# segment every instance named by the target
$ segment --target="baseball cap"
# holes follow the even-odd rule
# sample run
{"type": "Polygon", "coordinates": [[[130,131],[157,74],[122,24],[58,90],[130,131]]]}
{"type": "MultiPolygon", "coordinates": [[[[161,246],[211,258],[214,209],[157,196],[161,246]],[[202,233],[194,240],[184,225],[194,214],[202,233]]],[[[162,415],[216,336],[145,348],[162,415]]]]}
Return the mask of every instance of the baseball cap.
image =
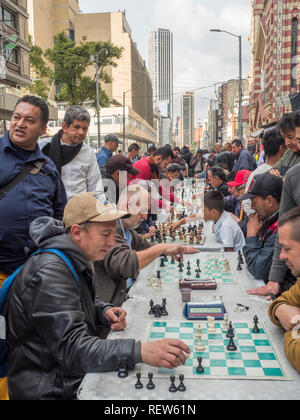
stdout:
{"type": "Polygon", "coordinates": [[[108,162],[106,167],[107,167],[108,172],[112,174],[119,170],[120,171],[125,171],[134,176],[137,176],[140,172],[138,169],[134,168],[132,163],[130,159],[128,157],[120,155],[116,155],[111,158],[108,162]]]}
{"type": "Polygon", "coordinates": [[[123,142],[119,140],[118,136],[114,134],[111,133],[111,134],[106,135],[104,139],[105,143],[112,142],[112,141],[117,143],[119,144],[123,144],[123,142]]]}
{"type": "Polygon", "coordinates": [[[89,222],[108,222],[120,219],[129,215],[128,213],[119,210],[110,203],[100,196],[100,194],[95,192],[88,192],[86,193],[82,193],[70,199],[65,208],[63,219],[63,223],[67,229],[76,224],[80,225],[89,222]]]}
{"type": "Polygon", "coordinates": [[[240,170],[242,171],[238,171],[236,175],[235,180],[231,182],[228,182],[227,185],[231,187],[235,187],[240,186],[244,184],[247,184],[249,177],[250,176],[252,172],[248,170],[240,170]]]}
{"type": "Polygon", "coordinates": [[[268,196],[272,196],[276,198],[281,198],[283,186],[283,182],[281,178],[277,176],[268,173],[263,174],[255,175],[251,182],[247,193],[240,198],[240,201],[246,200],[258,196],[266,197],[268,196]]]}

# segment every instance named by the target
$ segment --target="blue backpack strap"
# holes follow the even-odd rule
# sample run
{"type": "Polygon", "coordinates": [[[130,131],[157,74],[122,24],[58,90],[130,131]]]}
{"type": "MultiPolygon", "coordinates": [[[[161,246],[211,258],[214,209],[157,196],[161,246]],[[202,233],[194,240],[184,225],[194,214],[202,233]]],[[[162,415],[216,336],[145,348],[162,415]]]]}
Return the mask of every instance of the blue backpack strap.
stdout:
{"type": "Polygon", "coordinates": [[[78,285],[78,286],[80,285],[80,281],[78,276],[72,264],[65,254],[62,252],[56,249],[46,249],[42,250],[39,250],[35,253],[32,255],[36,255],[41,253],[48,252],[56,255],[62,259],[69,268],[75,278],[78,285]]]}
{"type": "MultiPolygon", "coordinates": [[[[14,273],[5,280],[0,290],[0,315],[2,315],[4,311],[5,304],[9,294],[10,290],[15,279],[20,272],[24,266],[23,264],[22,266],[17,269],[14,273]]],[[[35,255],[40,254],[46,252],[48,252],[56,255],[63,260],[66,265],[68,266],[74,277],[79,287],[80,281],[78,276],[72,264],[69,259],[68,259],[64,253],[56,249],[46,249],[44,250],[39,250],[32,255],[35,255]]]]}
{"type": "Polygon", "coordinates": [[[17,269],[14,273],[5,280],[0,290],[0,314],[3,314],[5,303],[9,293],[12,285],[15,279],[23,267],[23,265],[17,269]]]}

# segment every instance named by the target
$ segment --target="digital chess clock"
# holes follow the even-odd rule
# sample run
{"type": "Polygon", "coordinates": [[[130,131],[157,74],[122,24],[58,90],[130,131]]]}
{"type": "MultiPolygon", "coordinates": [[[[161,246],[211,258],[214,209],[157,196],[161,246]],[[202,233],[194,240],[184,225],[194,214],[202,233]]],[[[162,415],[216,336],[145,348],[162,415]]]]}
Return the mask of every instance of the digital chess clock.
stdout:
{"type": "Polygon", "coordinates": [[[216,320],[224,320],[224,316],[227,312],[223,303],[221,302],[208,302],[196,303],[192,302],[185,305],[184,311],[184,315],[187,319],[191,320],[195,320],[202,321],[207,320],[207,317],[212,317],[216,320]]]}

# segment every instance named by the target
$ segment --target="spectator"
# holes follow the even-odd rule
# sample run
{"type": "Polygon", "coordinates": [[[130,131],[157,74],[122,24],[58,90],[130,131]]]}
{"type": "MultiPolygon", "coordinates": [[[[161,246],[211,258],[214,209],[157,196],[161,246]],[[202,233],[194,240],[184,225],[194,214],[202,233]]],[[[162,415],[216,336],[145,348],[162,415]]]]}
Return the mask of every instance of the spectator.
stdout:
{"type": "Polygon", "coordinates": [[[196,152],[198,153],[191,159],[190,166],[191,176],[196,176],[201,179],[204,179],[205,177],[205,164],[206,162],[204,158],[203,157],[203,151],[204,150],[200,149],[196,152]]]}
{"type": "Polygon", "coordinates": [[[102,148],[98,153],[97,158],[98,165],[100,168],[106,165],[108,161],[113,155],[113,153],[117,151],[119,144],[123,144],[115,134],[110,134],[105,137],[104,142],[105,140],[105,144],[102,148]]]}
{"type": "Polygon", "coordinates": [[[239,140],[234,140],[232,143],[232,150],[233,152],[236,156],[236,162],[232,170],[236,172],[240,171],[241,170],[247,170],[252,171],[255,169],[254,164],[254,160],[253,158],[247,149],[245,149],[241,141],[239,140]]]}
{"type": "Polygon", "coordinates": [[[106,165],[100,168],[102,179],[103,187],[106,198],[110,203],[117,204],[119,200],[120,190],[120,172],[126,172],[126,177],[123,183],[123,188],[127,186],[127,182],[130,176],[135,176],[139,175],[139,170],[133,167],[133,165],[129,158],[121,155],[116,155],[111,158],[106,165]]]}
{"type": "Polygon", "coordinates": [[[138,158],[140,150],[140,146],[136,143],[129,145],[127,156],[133,164],[137,161],[138,161],[138,158]]]}
{"type": "Polygon", "coordinates": [[[230,173],[232,171],[235,163],[236,157],[234,153],[232,153],[232,147],[230,143],[228,143],[224,146],[224,150],[220,149],[221,145],[217,146],[218,153],[216,157],[216,165],[225,164],[230,173]]]}
{"type": "Polygon", "coordinates": [[[252,204],[252,208],[255,212],[249,219],[247,226],[246,244],[243,250],[248,270],[257,279],[264,280],[267,284],[271,268],[278,225],[279,211],[283,185],[282,179],[270,174],[259,174],[254,177],[248,191],[240,200],[250,199],[252,204]]]}
{"type": "Polygon", "coordinates": [[[296,134],[295,118],[297,117],[297,113],[293,113],[285,114],[279,122],[278,124],[278,128],[281,134],[284,138],[287,150],[280,160],[274,165],[270,173],[280,176],[285,177],[289,169],[300,163],[300,155],[299,146],[297,141],[296,134]]]}
{"type": "Polygon", "coordinates": [[[67,200],[65,189],[55,165],[42,154],[38,145],[38,138],[46,132],[49,115],[48,105],[42,100],[33,96],[25,96],[18,101],[13,114],[9,132],[1,138],[0,147],[1,170],[0,175],[1,194],[0,207],[0,287],[3,280],[11,274],[26,261],[25,247],[29,248],[34,245],[29,236],[29,225],[35,219],[42,216],[47,216],[61,219],[67,200]],[[29,172],[23,174],[22,179],[10,190],[9,183],[27,167],[29,172]]]}
{"type": "MultiPolygon", "coordinates": [[[[246,191],[247,191],[254,177],[257,175],[268,172],[281,158],[285,152],[286,148],[284,139],[281,135],[278,129],[275,128],[265,133],[263,139],[262,138],[266,158],[266,162],[257,168],[249,177],[248,182],[246,186],[246,191]]],[[[254,212],[251,208],[251,200],[244,200],[244,211],[248,216],[254,212]]]]}
{"type": "MultiPolygon", "coordinates": [[[[275,296],[278,294],[288,290],[295,284],[296,280],[290,273],[289,269],[284,260],[280,260],[281,247],[277,239],[276,241],[272,266],[270,273],[269,280],[266,286],[248,291],[249,294],[267,296],[268,300],[272,298],[268,295],[275,296]]],[[[300,206],[300,185],[299,181],[300,175],[300,165],[296,165],[288,171],[285,177],[281,202],[280,207],[280,217],[294,208],[300,206]]],[[[300,112],[298,112],[293,115],[292,125],[295,129],[295,133],[299,148],[300,148],[300,112]]]]}
{"type": "Polygon", "coordinates": [[[226,183],[227,176],[226,175],[225,170],[218,166],[213,166],[215,167],[210,168],[208,172],[208,181],[211,186],[214,190],[219,192],[223,194],[224,198],[230,195],[229,191],[228,190],[228,186],[226,183]]]}
{"type": "Polygon", "coordinates": [[[246,190],[246,185],[251,174],[251,172],[247,170],[242,170],[237,173],[234,181],[231,181],[226,184],[231,188],[231,193],[236,202],[236,207],[234,213],[236,222],[238,222],[244,220],[246,216],[244,210],[243,202],[239,201],[239,198],[245,194],[246,190]]]}
{"type": "MultiPolygon", "coordinates": [[[[284,339],[284,349],[288,359],[300,374],[300,344],[298,330],[300,319],[300,285],[299,281],[288,291],[284,293],[269,306],[269,315],[271,320],[276,326],[284,328],[286,332],[284,339]]],[[[283,215],[279,220],[279,242],[282,248],[280,258],[284,261],[286,265],[290,267],[294,276],[300,278],[300,266],[299,262],[300,248],[300,234],[299,230],[300,222],[300,208],[297,207],[283,215]]]]}
{"type": "Polygon", "coordinates": [[[189,167],[190,165],[190,163],[193,156],[192,151],[191,153],[190,149],[188,145],[185,145],[181,150],[181,154],[183,158],[186,162],[189,167]]]}
{"type": "Polygon", "coordinates": [[[72,106],[66,111],[62,125],[62,129],[52,138],[46,138],[39,141],[39,145],[43,153],[49,157],[55,164],[58,171],[61,176],[69,199],[76,195],[83,192],[98,191],[102,190],[101,177],[95,154],[93,149],[84,143],[87,135],[90,123],[90,113],[80,106],[72,106]]]}
{"type": "Polygon", "coordinates": [[[117,371],[119,367],[119,359],[126,358],[126,369],[133,370],[137,363],[144,363],[159,367],[174,368],[185,363],[186,359],[182,351],[190,354],[189,348],[180,341],[163,340],[145,344],[131,340],[100,340],[98,333],[98,325],[110,326],[114,330],[120,331],[126,328],[126,311],[122,308],[116,308],[95,298],[94,281],[94,274],[91,262],[104,258],[110,248],[114,245],[116,221],[126,214],[116,210],[109,204],[92,193],[83,193],[70,200],[66,207],[64,215],[64,223],[46,217],[35,220],[31,226],[32,238],[40,249],[57,249],[67,254],[78,276],[78,284],[74,279],[68,266],[57,256],[50,253],[38,254],[29,259],[15,280],[6,305],[7,337],[11,351],[8,373],[8,383],[11,400],[75,399],[80,384],[87,373],[117,371]],[[169,353],[180,357],[171,363],[169,353]]]}

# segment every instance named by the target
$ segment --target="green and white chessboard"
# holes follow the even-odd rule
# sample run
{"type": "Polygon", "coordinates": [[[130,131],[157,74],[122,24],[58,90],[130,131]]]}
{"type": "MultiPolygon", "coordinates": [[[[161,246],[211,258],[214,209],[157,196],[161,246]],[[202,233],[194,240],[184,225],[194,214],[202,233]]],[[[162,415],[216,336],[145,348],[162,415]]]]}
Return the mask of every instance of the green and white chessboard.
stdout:
{"type": "MultiPolygon", "coordinates": [[[[232,268],[229,261],[230,272],[225,272],[222,260],[219,260],[218,267],[215,265],[214,258],[201,258],[199,264],[201,271],[200,275],[201,279],[215,279],[218,284],[233,284],[237,282],[236,272],[232,268]]],[[[175,261],[175,264],[171,264],[171,259],[172,258],[168,257],[168,262],[165,262],[165,267],[160,267],[161,260],[159,260],[156,270],[161,272],[161,278],[164,284],[174,284],[179,283],[179,280],[184,279],[196,279],[197,260],[190,260],[191,271],[191,275],[187,275],[187,260],[184,261],[183,273],[179,272],[178,262],[175,261]]]]}
{"type": "MultiPolygon", "coordinates": [[[[237,352],[228,352],[227,347],[229,340],[226,336],[226,331],[222,331],[222,323],[218,322],[215,323],[216,333],[208,333],[208,322],[185,322],[173,321],[159,322],[151,321],[148,326],[146,338],[147,342],[164,339],[178,339],[184,342],[191,350],[191,354],[185,365],[172,370],[157,368],[153,368],[154,377],[168,378],[172,375],[184,374],[185,378],[202,379],[277,380],[283,381],[292,379],[287,372],[287,368],[284,361],[276,349],[264,324],[259,323],[260,333],[256,334],[252,332],[253,322],[243,322],[233,323],[235,337],[234,341],[237,347],[237,352]],[[207,349],[203,352],[196,352],[193,347],[197,344],[196,331],[199,324],[202,326],[202,340],[207,349]],[[203,357],[203,366],[205,370],[202,374],[196,372],[198,364],[197,357],[203,357]]],[[[149,366],[141,365],[140,369],[143,377],[147,377],[149,366]]]]}

